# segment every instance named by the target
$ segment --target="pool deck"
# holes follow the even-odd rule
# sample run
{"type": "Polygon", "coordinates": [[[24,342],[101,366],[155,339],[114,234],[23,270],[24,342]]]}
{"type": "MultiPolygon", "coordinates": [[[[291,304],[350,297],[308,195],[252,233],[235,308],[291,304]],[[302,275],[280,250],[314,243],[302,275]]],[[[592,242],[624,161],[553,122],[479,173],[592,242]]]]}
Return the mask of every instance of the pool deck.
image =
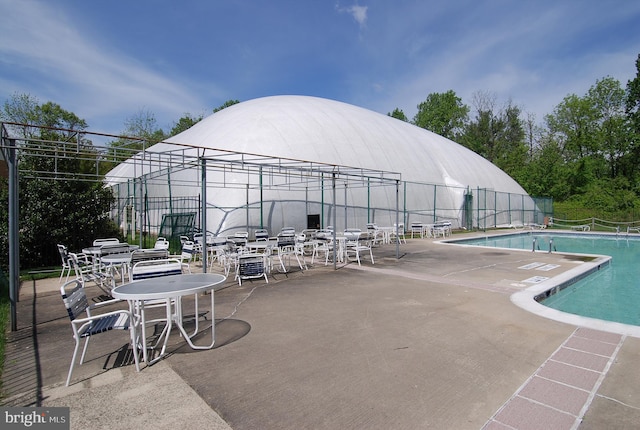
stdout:
{"type": "MultiPolygon", "coordinates": [[[[631,332],[616,333],[604,330],[541,317],[513,303],[512,296],[545,278],[561,280],[583,263],[560,253],[531,252],[443,245],[431,239],[411,239],[400,247],[401,259],[395,259],[395,244],[374,248],[375,266],[365,259],[360,267],[354,262],[337,269],[317,263],[307,271],[271,275],[268,285],[262,281],[244,282],[240,288],[231,278],[215,295],[217,348],[195,352],[176,335],[171,336],[169,357],[136,373],[129,357],[122,353],[123,333],[101,335],[107,339],[90,344],[85,364],[75,368],[71,387],[64,387],[73,345],[68,317],[60,299],[57,279],[23,283],[17,312],[19,330],[9,334],[3,378],[4,404],[15,406],[70,406],[72,429],[128,429],[144,425],[159,429],[361,429],[597,429],[639,428],[640,424],[640,339],[631,332]]],[[[87,292],[99,295],[97,288],[89,287],[87,292]]]]}

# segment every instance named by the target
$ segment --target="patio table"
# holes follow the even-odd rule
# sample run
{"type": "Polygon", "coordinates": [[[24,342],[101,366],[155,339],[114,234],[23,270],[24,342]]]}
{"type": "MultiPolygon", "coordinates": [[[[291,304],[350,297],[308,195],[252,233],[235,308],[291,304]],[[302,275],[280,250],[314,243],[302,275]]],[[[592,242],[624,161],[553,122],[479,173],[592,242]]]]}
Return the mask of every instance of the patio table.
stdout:
{"type": "Polygon", "coordinates": [[[121,278],[123,284],[125,280],[125,274],[128,270],[131,262],[132,252],[124,253],[111,254],[101,257],[100,261],[105,264],[109,269],[116,266],[120,266],[121,278]]]}
{"type": "MultiPolygon", "coordinates": [[[[210,273],[201,273],[199,274],[187,274],[159,277],[128,283],[115,287],[112,291],[112,297],[128,301],[132,312],[140,316],[138,310],[144,307],[145,301],[152,300],[164,300],[166,312],[166,326],[161,334],[160,338],[164,337],[163,345],[158,356],[150,361],[147,354],[145,321],[141,321],[141,327],[143,354],[143,360],[150,364],[164,357],[172,326],[176,326],[190,347],[195,350],[209,349],[213,348],[215,340],[214,288],[226,280],[225,275],[210,273]],[[210,291],[211,301],[211,343],[204,345],[195,345],[191,339],[197,335],[197,331],[190,335],[185,330],[182,319],[181,298],[188,295],[193,295],[210,291]],[[172,306],[176,307],[175,312],[172,312],[172,306]]],[[[195,318],[199,318],[196,312],[195,318]]]]}

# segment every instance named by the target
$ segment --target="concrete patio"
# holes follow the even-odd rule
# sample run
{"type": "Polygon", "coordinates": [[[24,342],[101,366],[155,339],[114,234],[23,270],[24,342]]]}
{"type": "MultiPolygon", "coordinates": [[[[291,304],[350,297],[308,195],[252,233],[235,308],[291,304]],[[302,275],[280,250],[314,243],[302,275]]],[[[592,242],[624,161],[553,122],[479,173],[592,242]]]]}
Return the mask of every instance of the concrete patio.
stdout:
{"type": "MultiPolygon", "coordinates": [[[[73,429],[129,429],[141,424],[160,429],[363,429],[508,429],[570,428],[589,429],[619,429],[640,427],[640,340],[545,319],[515,306],[509,298],[530,275],[519,268],[533,262],[559,265],[544,276],[559,276],[577,264],[560,254],[459,247],[435,243],[430,239],[414,239],[401,246],[401,258],[396,261],[394,244],[374,249],[375,265],[365,260],[360,268],[354,262],[337,269],[317,263],[307,271],[272,275],[269,280],[237,283],[230,279],[215,294],[216,348],[205,351],[192,351],[177,334],[172,336],[169,357],[136,373],[122,332],[110,334],[90,345],[85,364],[76,367],[71,387],[64,387],[73,345],[68,317],[60,300],[58,279],[22,283],[18,313],[19,330],[9,335],[3,380],[4,404],[19,406],[70,406],[73,429]]],[[[101,291],[91,286],[88,291],[98,297],[101,291]]]]}

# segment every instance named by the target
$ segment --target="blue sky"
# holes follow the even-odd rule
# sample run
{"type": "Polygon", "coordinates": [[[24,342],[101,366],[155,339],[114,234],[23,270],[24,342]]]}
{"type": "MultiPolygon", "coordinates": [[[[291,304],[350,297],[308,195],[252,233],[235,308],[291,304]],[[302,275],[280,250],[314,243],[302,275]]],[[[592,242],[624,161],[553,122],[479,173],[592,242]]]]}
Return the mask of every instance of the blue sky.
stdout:
{"type": "Polygon", "coordinates": [[[635,62],[640,50],[640,2],[625,0],[531,0],[452,0],[439,2],[419,0],[182,0],[81,1],[63,0],[0,0],[0,102],[16,92],[32,94],[41,102],[52,101],[84,118],[92,131],[120,133],[126,120],[142,111],[152,112],[165,132],[184,114],[206,115],[229,99],[247,100],[270,95],[305,94],[338,100],[386,114],[399,107],[411,119],[429,93],[453,90],[471,107],[473,93],[483,91],[495,94],[500,105],[510,99],[524,110],[535,114],[539,123],[568,93],[582,95],[599,79],[611,75],[624,85],[636,75],[635,62]]]}

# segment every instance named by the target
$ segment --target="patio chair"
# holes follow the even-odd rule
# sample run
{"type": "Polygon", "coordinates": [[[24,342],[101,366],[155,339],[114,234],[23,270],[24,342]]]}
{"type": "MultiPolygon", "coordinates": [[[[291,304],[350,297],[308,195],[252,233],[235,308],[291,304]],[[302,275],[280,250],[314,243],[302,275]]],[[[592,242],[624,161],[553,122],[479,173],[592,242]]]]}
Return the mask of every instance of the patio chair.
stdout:
{"type": "Polygon", "coordinates": [[[373,223],[368,223],[367,225],[366,223],[367,230],[369,233],[371,237],[371,242],[372,246],[377,246],[379,242],[384,242],[384,232],[378,228],[377,224],[373,223]]]}
{"type": "Polygon", "coordinates": [[[169,249],[169,242],[166,238],[162,237],[158,237],[154,245],[154,249],[169,249]]]}
{"type": "Polygon", "coordinates": [[[398,225],[394,224],[393,228],[390,232],[390,241],[393,243],[395,240],[399,243],[406,243],[404,224],[405,223],[399,223],[398,225]]]}
{"type": "MultiPolygon", "coordinates": [[[[173,258],[165,258],[167,259],[146,260],[140,261],[131,266],[131,281],[134,282],[147,279],[183,274],[183,266],[180,260],[173,258]]],[[[150,323],[154,323],[166,322],[166,315],[151,320],[147,320],[146,315],[146,310],[151,308],[166,307],[168,303],[164,300],[146,300],[142,303],[135,303],[133,310],[140,318],[141,325],[145,326],[150,323]]],[[[182,318],[181,301],[172,301],[168,305],[173,307],[178,318],[182,318]]],[[[194,333],[197,333],[198,327],[198,295],[195,293],[195,308],[194,317],[196,327],[194,333]]],[[[146,331],[143,326],[142,331],[142,344],[146,346],[146,331]]],[[[166,324],[161,333],[157,338],[159,342],[162,338],[166,329],[166,324]]],[[[144,354],[146,358],[146,350],[144,354]]]]}
{"type": "MultiPolygon", "coordinates": [[[[132,268],[135,264],[142,261],[161,260],[167,259],[169,256],[168,250],[160,249],[139,249],[132,252],[131,255],[130,267],[132,268]]],[[[129,274],[130,281],[133,280],[131,271],[130,269],[129,274]]]]}
{"type": "Polygon", "coordinates": [[[297,248],[295,231],[290,228],[285,228],[277,237],[277,247],[276,245],[278,259],[279,259],[282,272],[286,272],[286,267],[284,261],[286,259],[290,261],[291,257],[295,258],[301,270],[306,270],[306,263],[303,265],[299,258],[300,254],[297,248]]]}
{"type": "Polygon", "coordinates": [[[134,282],[139,280],[164,276],[177,275],[182,274],[182,265],[181,261],[175,258],[167,258],[163,259],[159,259],[138,261],[132,266],[131,273],[131,281],[134,282]]]}
{"type": "Polygon", "coordinates": [[[62,281],[62,277],[64,276],[66,271],[66,277],[65,282],[68,281],[72,268],[71,264],[69,260],[68,250],[66,246],[59,244],[57,246],[62,263],[62,268],[59,280],[60,283],[62,281]]]}
{"type": "MultiPolygon", "coordinates": [[[[128,244],[124,243],[106,243],[100,247],[100,253],[97,258],[100,268],[105,270],[107,274],[114,276],[120,274],[116,265],[103,265],[101,259],[106,256],[116,254],[128,254],[131,252],[128,244]]],[[[127,269],[126,265],[122,264],[120,268],[123,272],[122,275],[124,278],[124,273],[127,269]]]]}
{"type": "Polygon", "coordinates": [[[81,339],[85,339],[84,345],[79,364],[82,365],[84,360],[90,337],[113,330],[129,330],[130,342],[132,347],[136,370],[139,371],[139,361],[137,349],[136,322],[133,316],[129,310],[117,310],[96,315],[92,314],[93,310],[113,303],[118,300],[112,300],[89,305],[83,285],[80,280],[75,279],[62,285],[60,291],[71,322],[75,344],[74,350],[65,386],[69,386],[81,339]],[[83,313],[87,316],[82,317],[83,313]]]}
{"type": "Polygon", "coordinates": [[[368,252],[372,263],[375,264],[373,256],[370,236],[365,233],[366,237],[362,237],[363,233],[353,230],[349,231],[345,231],[345,236],[347,237],[345,253],[347,260],[352,254],[360,267],[361,264],[361,254],[368,252]],[[348,235],[347,233],[352,233],[348,235]]]}
{"type": "MultiPolygon", "coordinates": [[[[311,264],[313,264],[315,259],[320,257],[320,253],[324,254],[325,265],[328,265],[330,258],[333,258],[334,246],[334,241],[330,238],[318,240],[316,246],[314,246],[311,259],[311,264]]],[[[336,243],[336,252],[340,255],[340,247],[339,243],[336,243]]]]}
{"type": "Polygon", "coordinates": [[[415,235],[421,238],[424,238],[424,228],[423,224],[419,223],[412,223],[410,227],[411,234],[411,238],[413,239],[415,235]]]}
{"type": "Polygon", "coordinates": [[[93,246],[101,246],[107,244],[116,244],[120,243],[119,239],[115,238],[104,238],[100,239],[95,239],[93,242],[93,246]]]}
{"type": "Polygon", "coordinates": [[[266,240],[264,241],[268,240],[269,236],[268,230],[264,229],[257,229],[255,232],[255,240],[257,241],[266,240]]]}
{"type": "Polygon", "coordinates": [[[238,281],[240,287],[243,279],[255,279],[264,277],[265,280],[268,284],[267,270],[268,272],[267,257],[265,254],[242,254],[237,257],[237,268],[235,277],[238,281]]]}
{"type": "Polygon", "coordinates": [[[194,248],[195,244],[191,241],[185,241],[182,245],[182,250],[179,258],[182,265],[183,271],[186,271],[187,273],[191,273],[190,264],[194,257],[194,248]]]}
{"type": "Polygon", "coordinates": [[[79,281],[84,288],[87,282],[93,282],[102,290],[107,294],[110,295],[112,290],[115,285],[115,280],[112,275],[100,269],[103,269],[99,264],[95,264],[91,262],[86,254],[80,253],[68,253],[69,257],[69,261],[74,271],[75,279],[79,281]]]}

